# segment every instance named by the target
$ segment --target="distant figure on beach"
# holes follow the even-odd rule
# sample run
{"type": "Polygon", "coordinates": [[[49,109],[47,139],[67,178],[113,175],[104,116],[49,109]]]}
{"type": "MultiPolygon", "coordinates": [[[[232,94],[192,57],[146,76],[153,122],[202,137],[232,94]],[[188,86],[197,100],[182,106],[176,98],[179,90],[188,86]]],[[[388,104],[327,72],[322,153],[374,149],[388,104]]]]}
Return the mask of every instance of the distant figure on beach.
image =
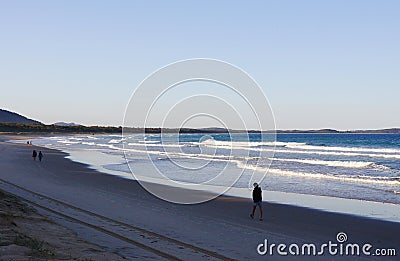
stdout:
{"type": "Polygon", "coordinates": [[[40,163],[42,161],[43,155],[41,151],[40,150],[38,156],[40,163]]]}
{"type": "Polygon", "coordinates": [[[252,195],[253,199],[253,205],[252,212],[250,215],[250,216],[253,220],[254,216],[254,214],[257,206],[259,207],[260,213],[260,221],[264,220],[263,219],[262,214],[262,191],[257,182],[253,184],[254,187],[252,195]]]}
{"type": "Polygon", "coordinates": [[[36,150],[33,150],[32,156],[34,160],[36,160],[37,154],[36,150]]]}

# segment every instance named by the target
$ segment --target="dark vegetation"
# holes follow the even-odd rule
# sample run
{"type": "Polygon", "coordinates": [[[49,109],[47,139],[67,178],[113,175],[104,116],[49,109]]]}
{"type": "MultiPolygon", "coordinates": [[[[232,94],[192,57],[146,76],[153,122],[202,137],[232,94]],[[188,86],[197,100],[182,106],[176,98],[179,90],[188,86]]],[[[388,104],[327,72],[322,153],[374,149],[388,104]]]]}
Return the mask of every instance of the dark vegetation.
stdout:
{"type": "MultiPolygon", "coordinates": [[[[107,126],[85,126],[81,125],[77,126],[61,126],[57,125],[33,124],[7,123],[0,123],[0,132],[11,133],[86,133],[92,134],[107,133],[122,133],[122,129],[126,133],[162,133],[160,132],[169,133],[242,133],[261,133],[260,131],[252,130],[244,131],[246,130],[231,130],[220,128],[210,128],[204,129],[184,128],[180,129],[168,128],[133,128],[129,127],[122,128],[121,126],[117,127],[107,126]]],[[[330,129],[312,130],[277,130],[276,133],[395,133],[400,134],[400,128],[391,128],[393,129],[370,130],[339,131],[330,129]]],[[[272,133],[275,131],[265,131],[262,133],[272,133]]]]}

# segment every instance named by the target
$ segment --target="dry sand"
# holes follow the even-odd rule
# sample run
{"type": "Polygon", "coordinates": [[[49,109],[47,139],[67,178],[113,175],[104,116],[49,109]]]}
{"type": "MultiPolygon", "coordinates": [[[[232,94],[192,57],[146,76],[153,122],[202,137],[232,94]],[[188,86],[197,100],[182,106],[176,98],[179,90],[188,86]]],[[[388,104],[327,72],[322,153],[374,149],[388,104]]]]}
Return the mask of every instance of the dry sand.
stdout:
{"type": "Polygon", "coordinates": [[[0,191],[0,254],[1,260],[47,260],[51,259],[56,260],[125,260],[117,255],[106,251],[97,245],[88,242],[80,238],[71,230],[56,223],[52,220],[42,215],[38,214],[36,210],[24,203],[18,198],[13,195],[0,191]]]}

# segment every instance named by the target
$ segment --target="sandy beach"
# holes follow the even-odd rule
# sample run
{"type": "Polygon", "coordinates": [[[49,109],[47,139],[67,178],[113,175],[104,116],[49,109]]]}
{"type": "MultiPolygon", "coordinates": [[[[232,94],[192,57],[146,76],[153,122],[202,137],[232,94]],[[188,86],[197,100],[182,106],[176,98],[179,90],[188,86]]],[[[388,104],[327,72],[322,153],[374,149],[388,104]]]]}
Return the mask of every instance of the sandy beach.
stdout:
{"type": "MultiPolygon", "coordinates": [[[[397,255],[400,251],[400,223],[383,221],[274,203],[268,203],[268,193],[264,192],[264,219],[261,223],[256,217],[253,221],[249,216],[253,201],[246,199],[222,196],[205,203],[193,205],[179,205],[166,202],[155,197],[142,188],[137,182],[98,172],[83,164],[70,161],[64,152],[22,144],[14,144],[3,142],[10,137],[2,136],[0,144],[0,189],[16,195],[24,199],[42,215],[46,216],[63,226],[75,232],[80,239],[96,245],[102,250],[130,260],[135,258],[148,259],[219,260],[217,259],[256,260],[271,259],[269,255],[260,255],[256,248],[267,239],[269,244],[314,244],[319,246],[330,241],[337,243],[336,235],[343,231],[347,236],[346,243],[371,244],[375,248],[396,249],[397,255]],[[40,150],[45,154],[43,162],[34,161],[31,156],[32,149],[40,150]]],[[[272,259],[289,258],[330,260],[379,259],[379,256],[361,256],[330,255],[326,250],[322,256],[282,256],[274,252],[272,259]]],[[[159,185],[153,185],[162,190],[169,190],[179,194],[179,190],[159,185]]],[[[384,260],[395,260],[396,256],[386,256],[384,260]]]]}
{"type": "Polygon", "coordinates": [[[395,116],[400,109],[400,33],[400,1],[209,1],[25,1],[0,1],[0,69],[0,261],[41,260],[287,260],[400,260],[400,117],[395,116]]]}

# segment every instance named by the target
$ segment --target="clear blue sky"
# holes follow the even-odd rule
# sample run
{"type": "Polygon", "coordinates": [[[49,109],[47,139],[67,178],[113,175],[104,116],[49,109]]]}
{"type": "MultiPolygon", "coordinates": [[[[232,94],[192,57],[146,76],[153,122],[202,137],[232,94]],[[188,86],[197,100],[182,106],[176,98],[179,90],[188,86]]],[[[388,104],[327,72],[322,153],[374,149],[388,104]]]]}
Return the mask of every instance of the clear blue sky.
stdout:
{"type": "Polygon", "coordinates": [[[393,0],[371,1],[366,0],[294,1],[4,1],[0,1],[0,108],[8,109],[47,123],[59,121],[71,121],[85,124],[121,125],[125,106],[133,90],[149,74],[160,67],[178,60],[196,57],[207,57],[223,60],[239,66],[257,80],[268,96],[275,114],[277,127],[281,129],[300,129],[323,128],[354,129],[400,127],[400,1],[393,0]]]}

